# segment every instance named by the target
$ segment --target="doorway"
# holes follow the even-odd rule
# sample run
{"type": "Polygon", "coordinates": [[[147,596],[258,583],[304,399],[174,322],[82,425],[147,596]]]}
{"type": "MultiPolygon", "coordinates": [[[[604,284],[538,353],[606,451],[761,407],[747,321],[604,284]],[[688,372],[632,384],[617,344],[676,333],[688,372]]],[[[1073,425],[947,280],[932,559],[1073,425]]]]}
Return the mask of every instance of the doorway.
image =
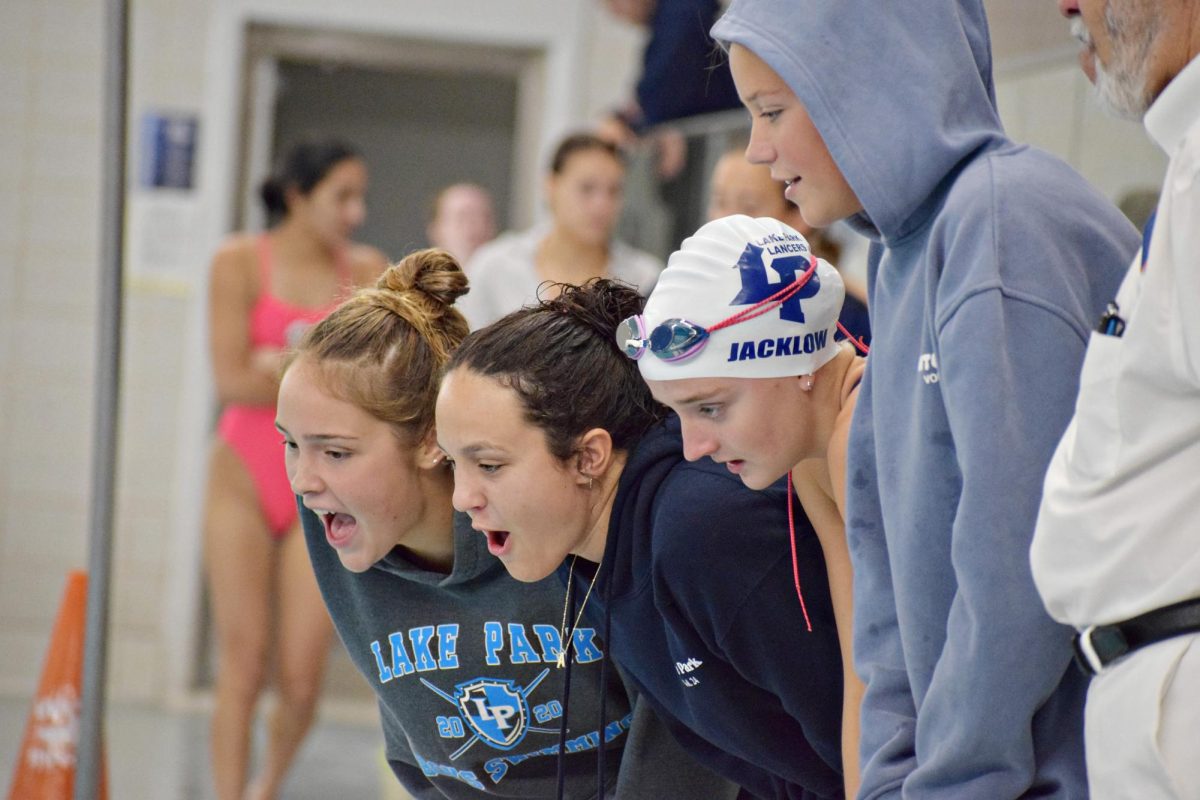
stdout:
{"type": "MultiPolygon", "coordinates": [[[[529,184],[519,176],[530,174],[536,162],[545,55],[539,49],[439,42],[375,34],[247,22],[235,167],[235,192],[229,229],[262,230],[265,218],[257,189],[280,155],[301,139],[335,137],[348,141],[361,151],[369,170],[368,219],[354,239],[380,248],[392,262],[425,245],[427,210],[434,193],[445,184],[466,180],[485,186],[494,195],[499,225],[525,225],[532,219],[533,199],[529,184]]],[[[351,717],[374,712],[373,696],[338,643],[327,672],[323,707],[351,717]]],[[[213,669],[212,636],[202,581],[198,579],[192,640],[197,648],[190,688],[204,692],[211,688],[213,669]]]]}

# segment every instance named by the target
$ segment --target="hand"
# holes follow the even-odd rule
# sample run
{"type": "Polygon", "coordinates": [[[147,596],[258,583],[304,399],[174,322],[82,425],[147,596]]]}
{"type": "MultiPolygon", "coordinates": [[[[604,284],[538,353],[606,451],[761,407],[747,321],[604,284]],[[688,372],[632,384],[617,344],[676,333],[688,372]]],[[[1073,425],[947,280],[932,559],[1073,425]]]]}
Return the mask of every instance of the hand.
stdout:
{"type": "Polygon", "coordinates": [[[652,144],[656,151],[656,170],[660,179],[664,181],[670,181],[678,175],[686,165],[687,159],[687,141],[683,134],[677,129],[668,127],[657,130],[652,137],[652,144]]]}
{"type": "Polygon", "coordinates": [[[613,113],[600,121],[595,130],[595,136],[625,151],[632,149],[637,143],[638,136],[621,117],[613,113]]]}

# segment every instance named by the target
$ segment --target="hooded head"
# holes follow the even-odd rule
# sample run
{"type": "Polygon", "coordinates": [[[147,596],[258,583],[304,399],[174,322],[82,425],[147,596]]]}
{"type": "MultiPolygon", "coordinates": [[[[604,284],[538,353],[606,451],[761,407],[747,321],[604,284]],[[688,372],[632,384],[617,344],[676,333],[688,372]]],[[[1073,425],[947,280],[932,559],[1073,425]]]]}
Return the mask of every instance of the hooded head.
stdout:
{"type": "MultiPolygon", "coordinates": [[[[893,0],[885,4],[871,0],[735,0],[711,32],[725,46],[741,45],[777,74],[800,102],[862,209],[856,222],[886,238],[898,238],[922,223],[936,201],[939,186],[969,155],[1004,138],[995,106],[986,20],[981,0],[893,0]]],[[[744,86],[738,85],[743,101],[747,100],[744,86]]],[[[780,178],[804,177],[776,174],[780,178]]]]}
{"type": "Polygon", "coordinates": [[[816,269],[803,285],[781,301],[768,299],[802,279],[815,260],[804,237],[779,220],[735,215],[708,222],[672,254],[639,318],[622,324],[618,331],[618,343],[632,354],[641,350],[638,367],[648,381],[708,377],[769,378],[812,374],[837,354],[834,336],[845,293],[841,277],[829,263],[816,258],[816,269]],[[690,327],[704,328],[708,333],[700,350],[662,348],[661,344],[674,332],[677,345],[690,327]],[[630,339],[644,341],[643,348],[630,339]]]}

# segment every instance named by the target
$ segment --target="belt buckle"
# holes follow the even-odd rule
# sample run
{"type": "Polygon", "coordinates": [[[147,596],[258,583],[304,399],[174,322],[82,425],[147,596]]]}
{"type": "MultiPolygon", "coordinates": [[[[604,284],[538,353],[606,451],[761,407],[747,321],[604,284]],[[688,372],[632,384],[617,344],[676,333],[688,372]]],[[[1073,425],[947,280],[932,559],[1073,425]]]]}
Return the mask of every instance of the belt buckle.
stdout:
{"type": "Polygon", "coordinates": [[[1124,634],[1117,625],[1089,625],[1073,637],[1074,656],[1076,663],[1083,672],[1090,676],[1099,674],[1106,665],[1128,653],[1130,649],[1124,634]],[[1098,638],[1092,638],[1099,633],[1098,638]]]}
{"type": "Polygon", "coordinates": [[[1072,640],[1075,663],[1085,675],[1092,676],[1097,675],[1104,666],[1095,650],[1090,637],[1095,629],[1094,624],[1085,628],[1074,636],[1072,640]]]}

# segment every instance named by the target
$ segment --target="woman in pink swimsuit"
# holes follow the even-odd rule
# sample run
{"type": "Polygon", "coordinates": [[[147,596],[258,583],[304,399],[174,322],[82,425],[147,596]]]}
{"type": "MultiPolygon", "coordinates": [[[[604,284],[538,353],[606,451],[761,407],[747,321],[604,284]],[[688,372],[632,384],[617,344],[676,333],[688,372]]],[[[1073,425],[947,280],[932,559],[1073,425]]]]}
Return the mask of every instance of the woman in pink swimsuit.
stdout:
{"type": "Polygon", "coordinates": [[[210,334],[216,391],[223,409],[211,458],[205,520],[205,557],[218,651],[211,747],[214,780],[219,800],[273,799],[313,717],[332,630],[314,578],[302,536],[289,534],[298,527],[295,500],[286,476],[280,438],[274,427],[278,375],[284,351],[355,286],[371,284],[388,265],[382,254],[349,238],[364,220],[367,170],[354,149],[334,141],[300,145],[290,152],[278,175],[263,183],[262,197],[275,224],[263,235],[232,235],[214,257],[210,287],[210,334]],[[270,676],[279,694],[271,714],[264,763],[256,778],[248,785],[252,725],[257,701],[270,676]]]}

